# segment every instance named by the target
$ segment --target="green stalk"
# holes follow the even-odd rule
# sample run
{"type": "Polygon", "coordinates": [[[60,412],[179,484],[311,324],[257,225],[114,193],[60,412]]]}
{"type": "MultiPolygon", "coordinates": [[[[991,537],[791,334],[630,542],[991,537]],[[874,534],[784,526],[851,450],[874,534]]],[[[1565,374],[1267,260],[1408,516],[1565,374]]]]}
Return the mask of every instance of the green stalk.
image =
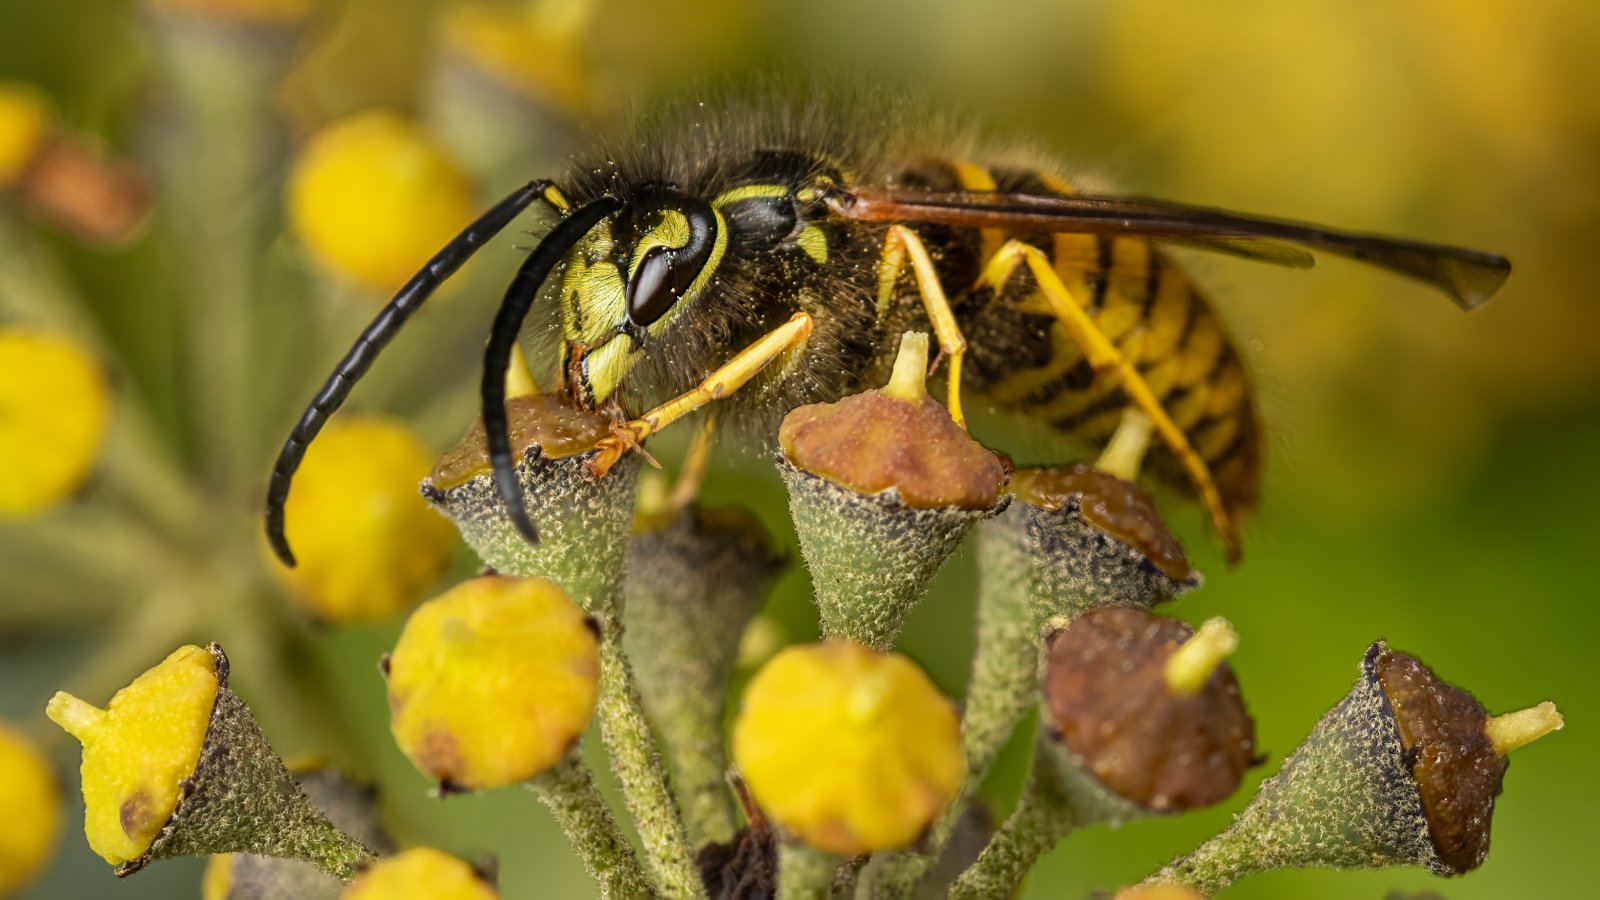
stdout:
{"type": "Polygon", "coordinates": [[[778,878],[778,900],[829,900],[833,893],[836,873],[845,861],[838,855],[818,850],[796,843],[781,843],[779,849],[778,878]]]}
{"type": "Polygon", "coordinates": [[[982,852],[976,862],[957,879],[949,894],[950,900],[981,900],[1013,896],[1026,873],[1040,857],[1074,829],[1077,824],[1046,748],[1040,747],[1027,783],[1016,808],[982,852]]]}
{"type": "Polygon", "coordinates": [[[641,836],[650,868],[664,897],[691,900],[704,897],[705,892],[653,733],[646,719],[633,674],[622,647],[623,626],[620,618],[601,619],[601,670],[599,708],[601,732],[634,822],[641,836]]]}
{"type": "Polygon", "coordinates": [[[620,829],[604,799],[596,788],[590,771],[577,755],[573,754],[530,783],[529,787],[549,809],[592,878],[596,881],[605,900],[630,900],[654,897],[654,893],[632,847],[620,829]]]}

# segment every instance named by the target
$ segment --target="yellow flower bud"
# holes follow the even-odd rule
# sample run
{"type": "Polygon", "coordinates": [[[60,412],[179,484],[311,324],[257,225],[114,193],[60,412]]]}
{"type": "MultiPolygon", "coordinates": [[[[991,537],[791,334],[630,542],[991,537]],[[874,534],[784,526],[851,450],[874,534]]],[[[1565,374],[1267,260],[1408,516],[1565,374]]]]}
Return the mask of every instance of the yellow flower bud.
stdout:
{"type": "Polygon", "coordinates": [[[387,664],[392,731],[401,749],[424,774],[456,788],[486,789],[527,781],[558,763],[586,729],[596,703],[600,658],[596,638],[581,609],[559,588],[544,580],[486,576],[470,580],[419,607],[411,616],[387,664]]]}
{"type": "Polygon", "coordinates": [[[52,857],[60,826],[60,803],[56,778],[48,763],[31,741],[5,723],[0,721],[0,824],[0,897],[6,897],[32,879],[52,857]]]}
{"type": "Polygon", "coordinates": [[[291,227],[316,260],[338,276],[383,293],[397,289],[473,218],[474,206],[467,178],[431,137],[414,124],[391,112],[367,112],[336,122],[315,134],[294,165],[288,188],[288,215],[291,227]]]}
{"type": "Polygon", "coordinates": [[[950,703],[915,664],[901,654],[876,652],[844,640],[788,648],[770,661],[749,684],[733,733],[733,758],[755,800],[769,816],[811,847],[849,857],[908,846],[954,798],[966,772],[958,721],[950,703]]]}
{"type": "Polygon", "coordinates": [[[50,102],[42,92],[30,85],[16,82],[0,82],[0,188],[4,188],[16,182],[34,160],[52,129],[52,110],[50,102]]]}
{"type": "Polygon", "coordinates": [[[171,816],[180,799],[180,783],[194,772],[208,728],[219,687],[216,658],[203,647],[183,646],[114,695],[106,709],[99,709],[65,692],[57,692],[45,710],[49,718],[83,744],[82,786],[86,807],[85,831],[91,848],[114,866],[142,856],[171,816]]]}
{"type": "Polygon", "coordinates": [[[273,562],[309,613],[334,622],[378,620],[407,608],[442,574],[454,544],[452,525],[429,508],[418,492],[419,481],[432,469],[433,455],[401,424],[389,418],[346,416],[332,422],[306,456],[287,502],[287,536],[296,550],[298,566],[291,570],[273,562]]]}
{"type": "Polygon", "coordinates": [[[18,517],[33,514],[73,492],[83,483],[98,453],[106,427],[109,409],[108,386],[97,364],[79,344],[59,335],[19,328],[0,328],[0,433],[0,517],[18,517]]]}
{"type": "Polygon", "coordinates": [[[460,859],[432,848],[418,847],[384,859],[365,869],[341,895],[341,900],[494,900],[500,895],[480,874],[460,859]]]}

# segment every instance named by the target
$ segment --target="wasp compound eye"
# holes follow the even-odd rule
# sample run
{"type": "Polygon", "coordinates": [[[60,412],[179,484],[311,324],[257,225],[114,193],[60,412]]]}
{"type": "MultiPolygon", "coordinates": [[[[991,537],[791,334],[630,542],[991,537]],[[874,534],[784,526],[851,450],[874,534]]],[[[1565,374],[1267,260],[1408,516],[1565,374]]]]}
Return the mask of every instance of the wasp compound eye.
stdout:
{"type": "Polygon", "coordinates": [[[669,195],[661,211],[659,222],[640,239],[632,273],[625,291],[628,321],[633,325],[647,327],[659,321],[678,300],[689,294],[714,254],[718,224],[716,215],[706,202],[675,192],[669,195]]]}
{"type": "Polygon", "coordinates": [[[676,265],[675,253],[661,245],[647,250],[626,290],[627,314],[630,321],[636,325],[648,326],[659,320],[688,287],[692,277],[686,266],[676,265]]]}

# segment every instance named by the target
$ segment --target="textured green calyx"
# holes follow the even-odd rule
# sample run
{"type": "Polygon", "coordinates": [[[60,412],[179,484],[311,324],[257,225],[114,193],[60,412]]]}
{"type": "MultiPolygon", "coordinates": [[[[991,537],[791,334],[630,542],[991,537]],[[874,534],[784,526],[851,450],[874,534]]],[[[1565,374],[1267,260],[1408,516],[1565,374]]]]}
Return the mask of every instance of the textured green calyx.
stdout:
{"type": "Polygon", "coordinates": [[[925,595],[932,578],[958,547],[971,525],[1004,509],[1006,497],[987,510],[956,507],[917,508],[903,504],[895,487],[876,494],[863,494],[803,470],[780,456],[777,466],[789,490],[791,513],[812,578],[824,637],[843,637],[878,650],[891,650],[907,614],[925,595]]]}
{"type": "Polygon", "coordinates": [[[491,569],[521,577],[542,577],[559,585],[590,614],[600,615],[615,612],[607,605],[619,597],[624,568],[623,559],[637,485],[639,463],[636,454],[625,457],[602,478],[593,478],[582,455],[547,458],[536,445],[530,445],[515,469],[527,509],[539,532],[538,546],[528,544],[511,524],[489,474],[479,473],[448,488],[440,488],[431,477],[423,482],[422,492],[427,499],[455,522],[464,539],[491,569]]]}
{"type": "Polygon", "coordinates": [[[1382,641],[1372,644],[1360,666],[1361,676],[1348,695],[1320,720],[1302,745],[1287,759],[1279,773],[1263,782],[1257,795],[1226,831],[1157,873],[1149,881],[1183,883],[1210,895],[1248,874],[1289,867],[1372,868],[1394,865],[1420,865],[1439,875],[1455,874],[1435,850],[1422,800],[1412,775],[1390,701],[1378,680],[1375,666],[1387,649],[1382,641]]]}
{"type": "MultiPolygon", "coordinates": [[[[227,891],[220,900],[336,900],[343,888],[342,884],[311,864],[300,860],[270,857],[247,853],[236,853],[219,859],[215,864],[228,866],[227,891]]],[[[377,853],[388,854],[394,847],[379,818],[374,789],[351,780],[334,768],[315,768],[294,773],[306,794],[331,823],[377,853]]]]}
{"type": "Polygon", "coordinates": [[[375,855],[362,843],[338,830],[316,807],[270,746],[247,706],[227,685],[228,662],[220,647],[213,643],[206,648],[216,657],[219,689],[195,772],[182,782],[178,806],[144,855],[118,867],[115,874],[124,878],[158,859],[223,853],[243,853],[307,861],[340,881],[347,881],[375,855]]]}
{"type": "Polygon", "coordinates": [[[635,666],[643,705],[665,744],[691,844],[731,841],[737,826],[726,779],[727,763],[721,726],[728,684],[735,666],[740,638],[785,562],[760,522],[741,508],[706,509],[692,506],[663,521],[651,520],[637,525],[628,550],[625,619],[628,626],[625,646],[635,666]]]}

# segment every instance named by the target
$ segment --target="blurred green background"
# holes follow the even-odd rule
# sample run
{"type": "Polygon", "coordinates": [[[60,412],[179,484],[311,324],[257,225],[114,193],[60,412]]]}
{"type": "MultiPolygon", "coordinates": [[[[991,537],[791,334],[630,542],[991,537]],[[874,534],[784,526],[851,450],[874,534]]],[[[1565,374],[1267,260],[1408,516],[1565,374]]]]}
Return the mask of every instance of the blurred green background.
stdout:
{"type": "MultiPolygon", "coordinates": [[[[1482,247],[1509,254],[1517,268],[1495,303],[1467,317],[1420,287],[1334,261],[1309,274],[1204,258],[1193,262],[1253,364],[1271,437],[1264,506],[1246,533],[1246,562],[1228,570],[1194,507],[1162,498],[1208,582],[1169,611],[1191,621],[1225,614],[1244,638],[1235,662],[1272,769],[1349,685],[1366,644],[1382,636],[1502,711],[1553,698],[1571,723],[1563,733],[1518,754],[1496,815],[1492,854],[1479,872],[1445,884],[1416,871],[1276,874],[1247,881],[1227,897],[1372,897],[1431,889],[1451,898],[1589,895],[1600,703],[1589,654],[1600,616],[1593,568],[1600,555],[1600,289],[1593,262],[1600,226],[1600,6],[1583,0],[1401,0],[1389,3],[960,2],[660,3],[626,0],[542,4],[532,20],[550,25],[508,69],[447,36],[456,4],[403,0],[320,3],[303,27],[252,35],[210,65],[276,73],[257,103],[186,120],[171,56],[196,37],[176,14],[111,0],[0,4],[0,78],[33,81],[51,94],[65,125],[153,168],[158,202],[145,234],[118,251],[90,250],[1,200],[0,288],[18,290],[37,270],[87,312],[72,321],[102,348],[119,404],[143,409],[157,446],[204,481],[207,520],[248,548],[269,461],[295,414],[379,299],[326,281],[282,229],[282,180],[295,144],[321,124],[363,108],[395,108],[427,122],[473,173],[484,203],[518,179],[556,173],[580,119],[605,116],[686,82],[785,59],[791,68],[890,74],[1136,193],[1482,247]],[[220,222],[244,222],[254,241],[248,272],[228,273],[196,247],[196,208],[220,222]],[[214,303],[234,344],[205,343],[206,309],[214,303]],[[208,363],[221,353],[235,380],[218,387],[208,363]]],[[[310,629],[222,593],[204,599],[232,654],[275,653],[276,667],[242,665],[237,685],[282,751],[322,753],[383,784],[387,813],[402,839],[499,857],[505,897],[586,897],[587,882],[542,807],[518,790],[435,801],[387,736],[383,687],[373,665],[400,625],[310,629]],[[263,618],[297,636],[289,648],[239,646],[263,618]]],[[[171,649],[139,610],[154,598],[131,585],[72,586],[22,551],[27,526],[6,526],[0,561],[0,714],[49,742],[70,796],[59,860],[27,897],[197,897],[199,862],[160,863],[123,885],[85,848],[73,775],[77,750],[41,718],[48,693],[71,683],[95,702],[171,649]]],[[[517,250],[504,240],[400,340],[354,404],[407,417],[436,450],[451,444],[471,419],[479,342],[517,250]]],[[[1231,802],[1203,814],[1075,835],[1042,862],[1023,897],[1076,897],[1133,880],[1218,829],[1246,800],[1255,779],[1231,802]]],[[[914,614],[901,645],[958,697],[971,653],[971,557],[962,555],[945,572],[935,596],[914,614]]],[[[705,492],[711,501],[756,498],[763,518],[789,542],[781,488],[762,459],[719,459],[705,492]]],[[[815,634],[803,572],[790,571],[769,609],[794,640],[815,634]]],[[[1016,741],[987,791],[1002,811],[1023,775],[1016,741]]],[[[92,483],[78,503],[111,502],[92,483]]]]}

